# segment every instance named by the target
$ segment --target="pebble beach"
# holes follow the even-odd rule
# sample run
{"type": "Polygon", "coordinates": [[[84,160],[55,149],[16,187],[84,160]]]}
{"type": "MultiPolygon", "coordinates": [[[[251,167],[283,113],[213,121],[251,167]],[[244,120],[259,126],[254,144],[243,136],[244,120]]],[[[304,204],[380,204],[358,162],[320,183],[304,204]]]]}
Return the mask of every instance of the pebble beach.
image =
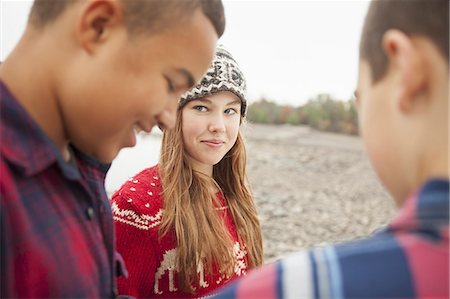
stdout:
{"type": "Polygon", "coordinates": [[[337,243],[367,236],[386,225],[393,216],[396,210],[394,203],[377,178],[367,157],[360,137],[318,132],[307,127],[247,124],[244,131],[247,147],[249,180],[251,184],[262,226],[265,257],[265,261],[269,262],[297,250],[337,243]]]}

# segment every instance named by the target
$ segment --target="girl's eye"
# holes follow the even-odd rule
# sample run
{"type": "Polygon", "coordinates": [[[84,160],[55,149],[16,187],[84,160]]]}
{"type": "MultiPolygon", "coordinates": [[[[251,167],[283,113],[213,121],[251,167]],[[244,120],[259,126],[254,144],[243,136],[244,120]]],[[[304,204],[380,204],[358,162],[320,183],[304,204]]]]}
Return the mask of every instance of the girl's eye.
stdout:
{"type": "Polygon", "coordinates": [[[236,113],[238,113],[236,109],[234,108],[229,108],[225,110],[224,113],[228,115],[238,114],[236,113]]]}
{"type": "Polygon", "coordinates": [[[196,110],[199,112],[203,112],[207,111],[207,107],[205,106],[199,105],[197,105],[192,108],[196,110]]]}

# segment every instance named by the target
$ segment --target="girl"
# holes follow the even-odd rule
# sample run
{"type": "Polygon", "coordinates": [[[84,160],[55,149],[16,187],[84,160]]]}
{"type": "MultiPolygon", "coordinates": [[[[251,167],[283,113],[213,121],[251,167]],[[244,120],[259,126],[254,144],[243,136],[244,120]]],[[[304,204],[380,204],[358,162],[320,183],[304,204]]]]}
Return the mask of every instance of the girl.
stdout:
{"type": "Polygon", "coordinates": [[[120,294],[142,297],[201,297],[234,278],[246,274],[247,270],[262,264],[262,241],[260,225],[246,176],[246,155],[244,142],[239,129],[246,114],[245,80],[236,62],[225,49],[218,47],[215,59],[201,83],[186,93],[180,100],[175,129],[164,131],[159,165],[144,170],[126,182],[113,196],[112,201],[117,237],[117,250],[122,254],[129,272],[128,279],[121,278],[118,282],[120,294]]]}

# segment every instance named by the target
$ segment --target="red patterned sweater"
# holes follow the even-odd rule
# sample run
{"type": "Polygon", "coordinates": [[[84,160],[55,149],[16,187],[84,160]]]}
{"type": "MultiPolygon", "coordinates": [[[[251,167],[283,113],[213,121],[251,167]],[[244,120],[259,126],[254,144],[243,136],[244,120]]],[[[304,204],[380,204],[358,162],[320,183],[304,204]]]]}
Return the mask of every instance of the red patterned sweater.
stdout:
{"type": "Polygon", "coordinates": [[[247,253],[242,245],[238,241],[235,225],[226,205],[226,201],[221,193],[217,193],[218,198],[224,204],[218,210],[224,218],[225,223],[234,241],[233,251],[236,259],[236,265],[234,271],[234,276],[228,279],[216,271],[210,276],[204,275],[201,264],[198,271],[199,279],[199,285],[195,285],[195,294],[184,293],[178,288],[175,261],[177,251],[175,233],[166,235],[160,240],[158,234],[163,213],[163,200],[160,195],[162,191],[157,166],[155,166],[144,170],[128,180],[112,197],[112,207],[116,229],[117,251],[122,255],[129,273],[128,280],[122,277],[118,279],[119,294],[130,295],[140,298],[156,297],[163,298],[177,298],[202,297],[236,277],[246,274],[247,266],[247,253]]]}

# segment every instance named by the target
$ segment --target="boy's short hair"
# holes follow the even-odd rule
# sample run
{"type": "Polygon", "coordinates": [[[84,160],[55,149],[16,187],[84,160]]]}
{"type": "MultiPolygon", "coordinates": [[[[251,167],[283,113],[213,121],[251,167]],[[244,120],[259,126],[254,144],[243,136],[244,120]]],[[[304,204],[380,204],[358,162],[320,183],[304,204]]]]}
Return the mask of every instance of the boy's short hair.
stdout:
{"type": "Polygon", "coordinates": [[[387,58],[382,48],[382,39],[385,32],[390,29],[398,29],[408,35],[412,35],[421,36],[429,39],[441,53],[448,63],[449,59],[449,0],[378,0],[371,2],[364,24],[360,44],[360,58],[366,60],[369,64],[372,74],[373,82],[376,82],[383,77],[387,69],[387,58]]]}
{"type": "MultiPolygon", "coordinates": [[[[125,18],[128,31],[133,34],[154,32],[162,29],[175,20],[179,20],[189,16],[199,7],[206,17],[210,20],[214,27],[218,36],[221,37],[225,28],[225,22],[224,9],[221,0],[125,0],[121,0],[124,10],[125,18]]],[[[44,26],[56,20],[69,6],[78,0],[35,0],[31,9],[30,16],[30,20],[31,24],[39,28],[44,26]]]]}

